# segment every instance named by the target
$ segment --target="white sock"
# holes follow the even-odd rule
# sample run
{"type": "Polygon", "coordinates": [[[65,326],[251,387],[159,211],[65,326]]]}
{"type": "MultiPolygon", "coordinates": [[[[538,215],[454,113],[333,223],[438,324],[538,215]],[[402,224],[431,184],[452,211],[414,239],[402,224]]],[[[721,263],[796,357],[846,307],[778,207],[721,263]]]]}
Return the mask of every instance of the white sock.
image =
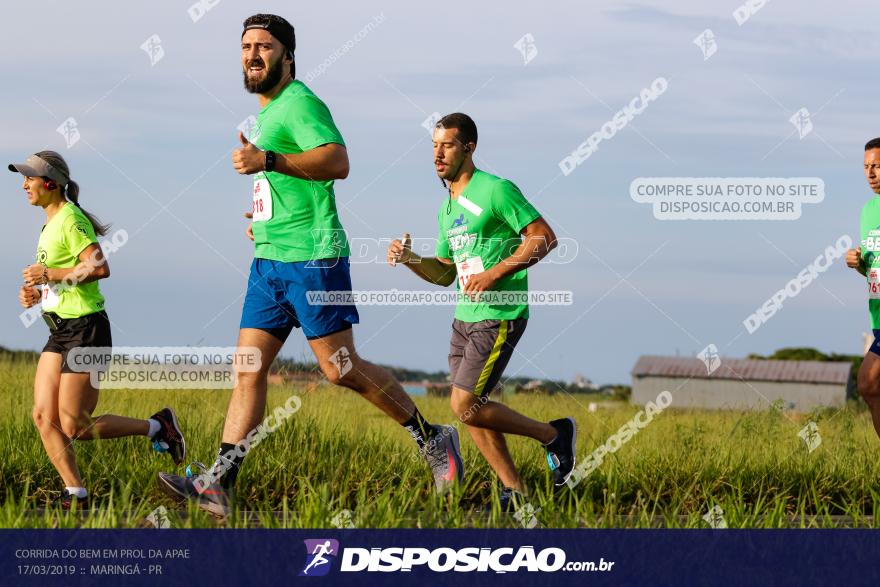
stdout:
{"type": "Polygon", "coordinates": [[[149,429],[147,435],[149,438],[153,438],[158,431],[159,431],[161,427],[160,423],[156,420],[151,418],[152,419],[148,419],[149,429]]]}
{"type": "Polygon", "coordinates": [[[69,494],[80,499],[86,498],[88,494],[87,490],[83,487],[65,487],[69,494]]]}

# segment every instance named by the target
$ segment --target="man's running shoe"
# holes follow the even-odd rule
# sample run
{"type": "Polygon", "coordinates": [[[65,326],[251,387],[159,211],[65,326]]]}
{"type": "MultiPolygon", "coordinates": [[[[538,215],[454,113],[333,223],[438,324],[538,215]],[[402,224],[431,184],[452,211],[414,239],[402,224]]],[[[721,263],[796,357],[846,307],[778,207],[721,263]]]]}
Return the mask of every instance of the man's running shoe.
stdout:
{"type": "Polygon", "coordinates": [[[84,498],[79,498],[73,495],[65,488],[62,492],[60,497],[53,502],[53,506],[68,511],[81,511],[90,509],[90,505],[88,495],[84,498]]]}
{"type": "Polygon", "coordinates": [[[191,501],[197,504],[200,509],[220,518],[228,517],[231,506],[231,499],[218,481],[211,482],[207,484],[197,482],[201,477],[187,477],[159,472],[157,480],[160,488],[166,495],[178,501],[191,501]]]}
{"type": "Polygon", "coordinates": [[[165,408],[150,417],[159,422],[160,426],[159,430],[152,439],[154,449],[158,452],[168,452],[175,464],[179,466],[184,460],[186,456],[186,451],[185,440],[174,411],[170,408],[165,408]]]}
{"type": "Polygon", "coordinates": [[[455,483],[461,483],[464,475],[463,465],[460,452],[458,431],[453,426],[447,425],[433,426],[436,432],[433,438],[428,441],[424,449],[424,454],[433,474],[437,493],[444,493],[455,483]]]}
{"type": "Polygon", "coordinates": [[[565,485],[572,473],[575,462],[575,449],[577,430],[575,420],[569,417],[548,422],[557,430],[557,437],[549,444],[545,446],[547,462],[554,476],[554,483],[557,487],[565,485]]]}

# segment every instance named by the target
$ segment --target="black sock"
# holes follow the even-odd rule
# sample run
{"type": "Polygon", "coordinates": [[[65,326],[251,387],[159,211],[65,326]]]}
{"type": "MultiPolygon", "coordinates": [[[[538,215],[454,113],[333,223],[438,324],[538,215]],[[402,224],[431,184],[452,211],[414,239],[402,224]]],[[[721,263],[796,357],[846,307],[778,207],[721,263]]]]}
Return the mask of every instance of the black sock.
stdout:
{"type": "Polygon", "coordinates": [[[218,473],[217,478],[224,490],[230,491],[233,488],[240,468],[245,458],[237,452],[235,443],[221,443],[217,458],[212,468],[212,470],[218,473]]]}
{"type": "Polygon", "coordinates": [[[420,449],[424,449],[426,443],[430,441],[437,433],[436,429],[424,419],[417,408],[415,408],[413,414],[409,420],[402,424],[407,430],[418,444],[420,449]]]}

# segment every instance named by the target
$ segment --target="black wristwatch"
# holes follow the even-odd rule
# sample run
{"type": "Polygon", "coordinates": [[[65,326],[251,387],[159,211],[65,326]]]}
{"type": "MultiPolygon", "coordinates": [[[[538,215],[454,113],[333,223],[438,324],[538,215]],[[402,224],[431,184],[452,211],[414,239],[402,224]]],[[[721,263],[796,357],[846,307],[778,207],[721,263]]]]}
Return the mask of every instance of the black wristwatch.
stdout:
{"type": "Polygon", "coordinates": [[[265,170],[270,172],[274,170],[276,162],[276,153],[267,149],[265,152],[265,165],[264,163],[265,170]]]}

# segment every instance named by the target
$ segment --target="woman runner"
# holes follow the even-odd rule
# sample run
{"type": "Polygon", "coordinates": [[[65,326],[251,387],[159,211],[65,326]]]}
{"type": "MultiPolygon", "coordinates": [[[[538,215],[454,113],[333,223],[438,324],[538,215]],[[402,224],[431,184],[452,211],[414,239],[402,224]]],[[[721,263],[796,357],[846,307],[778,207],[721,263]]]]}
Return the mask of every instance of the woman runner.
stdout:
{"type": "Polygon", "coordinates": [[[46,222],[41,231],[35,263],[23,269],[24,284],[18,293],[22,307],[30,308],[41,302],[43,316],[50,330],[49,338],[40,356],[35,377],[33,419],[48,457],[62,479],[65,486],[57,503],[62,509],[88,508],[88,494],[76,463],[72,441],[144,435],[151,439],[156,450],[169,453],[177,465],[185,459],[185,442],[174,412],[169,408],[164,408],[146,420],[114,415],[91,417],[100,396],[88,372],[76,372],[68,363],[68,353],[75,348],[105,347],[107,352],[112,345],[110,321],[104,308],[105,301],[99,289],[98,280],[108,278],[110,270],[97,239],[106,233],[107,228],[79,205],[79,185],[70,179],[69,166],[57,152],[41,151],[27,158],[25,163],[8,165],[9,170],[24,175],[23,188],[31,205],[41,207],[46,214],[46,222]]]}

